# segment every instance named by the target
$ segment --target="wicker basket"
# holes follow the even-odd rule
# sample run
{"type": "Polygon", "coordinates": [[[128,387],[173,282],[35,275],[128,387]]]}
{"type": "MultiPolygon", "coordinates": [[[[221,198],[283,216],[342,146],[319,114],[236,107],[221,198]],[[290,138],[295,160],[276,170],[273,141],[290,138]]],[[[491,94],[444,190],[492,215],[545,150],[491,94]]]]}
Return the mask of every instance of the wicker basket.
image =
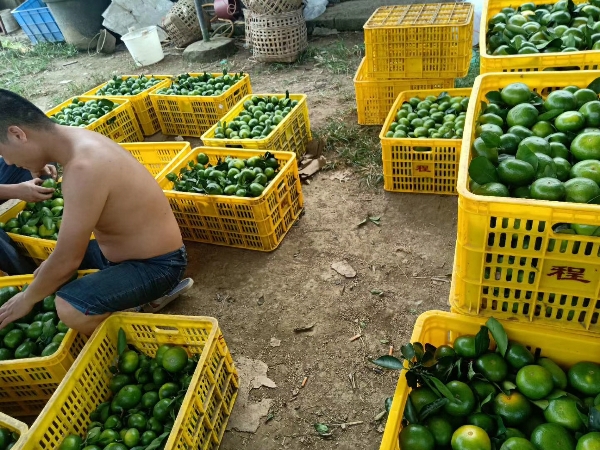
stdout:
{"type": "Polygon", "coordinates": [[[168,35],[176,47],[184,47],[193,42],[199,41],[202,37],[200,25],[198,21],[195,4],[194,0],[179,0],[171,9],[163,21],[163,26],[168,35]]]}
{"type": "Polygon", "coordinates": [[[257,14],[248,10],[245,10],[247,39],[252,48],[255,59],[262,62],[281,62],[290,63],[295,61],[308,48],[306,23],[304,18],[302,8],[298,10],[274,15],[257,14]]]}
{"type": "Polygon", "coordinates": [[[252,12],[259,14],[277,14],[295,11],[302,7],[303,1],[301,0],[244,0],[245,6],[252,12]]]}

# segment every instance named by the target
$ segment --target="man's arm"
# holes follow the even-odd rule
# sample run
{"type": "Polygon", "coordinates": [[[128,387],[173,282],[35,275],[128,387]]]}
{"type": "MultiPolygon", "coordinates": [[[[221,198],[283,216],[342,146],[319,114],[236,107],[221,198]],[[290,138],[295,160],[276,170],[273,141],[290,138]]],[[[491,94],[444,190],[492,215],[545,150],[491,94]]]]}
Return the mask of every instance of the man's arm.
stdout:
{"type": "Polygon", "coordinates": [[[43,180],[37,178],[35,179],[17,184],[9,185],[11,184],[0,185],[0,200],[17,199],[29,202],[37,202],[51,199],[54,189],[41,187],[43,180]]]}
{"type": "Polygon", "coordinates": [[[4,184],[0,184],[0,200],[6,200],[18,198],[17,197],[16,190],[17,192],[16,186],[18,186],[19,185],[4,184]]]}
{"type": "Polygon", "coordinates": [[[20,300],[32,306],[47,296],[52,294],[62,285],[68,281],[79,267],[84,256],[92,233],[104,208],[108,195],[108,189],[103,182],[101,174],[93,166],[84,163],[72,168],[68,176],[62,183],[62,190],[65,204],[62,223],[55,249],[48,259],[38,271],[34,280],[29,286],[20,300]]]}

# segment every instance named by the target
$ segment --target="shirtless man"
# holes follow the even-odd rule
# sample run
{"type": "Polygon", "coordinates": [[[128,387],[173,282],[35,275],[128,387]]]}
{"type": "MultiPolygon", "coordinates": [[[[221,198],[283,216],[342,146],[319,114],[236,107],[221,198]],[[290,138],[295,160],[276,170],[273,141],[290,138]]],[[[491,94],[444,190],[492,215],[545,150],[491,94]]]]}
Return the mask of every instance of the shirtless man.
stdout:
{"type": "Polygon", "coordinates": [[[187,257],[178,225],[163,192],[150,173],[120,146],[102,135],[80,128],[57,125],[33,104],[12,92],[0,89],[0,154],[7,164],[14,164],[36,174],[50,162],[57,162],[64,168],[62,190],[65,203],[61,228],[55,250],[47,260],[36,270],[35,278],[26,291],[18,294],[0,308],[0,329],[30,312],[35,304],[58,290],[55,303],[59,317],[69,327],[90,335],[99,324],[113,312],[139,307],[157,299],[170,301],[174,295],[164,297],[180,284],[187,265],[187,257]],[[91,274],[65,285],[80,265],[86,251],[92,232],[110,265],[107,269],[91,274]]]}

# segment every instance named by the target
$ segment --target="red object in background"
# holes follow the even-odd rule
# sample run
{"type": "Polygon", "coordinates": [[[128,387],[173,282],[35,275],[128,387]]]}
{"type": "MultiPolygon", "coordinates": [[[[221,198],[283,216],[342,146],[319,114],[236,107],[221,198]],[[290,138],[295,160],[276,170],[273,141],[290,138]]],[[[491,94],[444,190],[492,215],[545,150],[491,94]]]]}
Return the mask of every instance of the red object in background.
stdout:
{"type": "Polygon", "coordinates": [[[239,11],[239,6],[235,0],[214,0],[214,7],[215,13],[218,18],[223,19],[233,20],[237,15],[239,11]]]}

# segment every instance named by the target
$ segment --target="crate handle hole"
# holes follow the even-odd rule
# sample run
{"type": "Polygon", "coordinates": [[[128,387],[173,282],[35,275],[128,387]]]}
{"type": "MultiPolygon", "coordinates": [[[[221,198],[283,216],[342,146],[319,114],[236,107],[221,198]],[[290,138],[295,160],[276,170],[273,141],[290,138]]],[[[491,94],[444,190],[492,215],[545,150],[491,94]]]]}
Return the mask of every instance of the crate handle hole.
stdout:
{"type": "Polygon", "coordinates": [[[568,223],[560,222],[562,223],[557,223],[552,226],[552,230],[553,234],[559,237],[559,235],[575,235],[587,237],[592,238],[600,238],[600,225],[596,224],[576,223],[568,223]]]}
{"type": "Polygon", "coordinates": [[[168,334],[175,335],[180,333],[179,329],[175,327],[171,326],[165,326],[159,325],[154,328],[154,331],[157,333],[164,334],[168,334]]]}

